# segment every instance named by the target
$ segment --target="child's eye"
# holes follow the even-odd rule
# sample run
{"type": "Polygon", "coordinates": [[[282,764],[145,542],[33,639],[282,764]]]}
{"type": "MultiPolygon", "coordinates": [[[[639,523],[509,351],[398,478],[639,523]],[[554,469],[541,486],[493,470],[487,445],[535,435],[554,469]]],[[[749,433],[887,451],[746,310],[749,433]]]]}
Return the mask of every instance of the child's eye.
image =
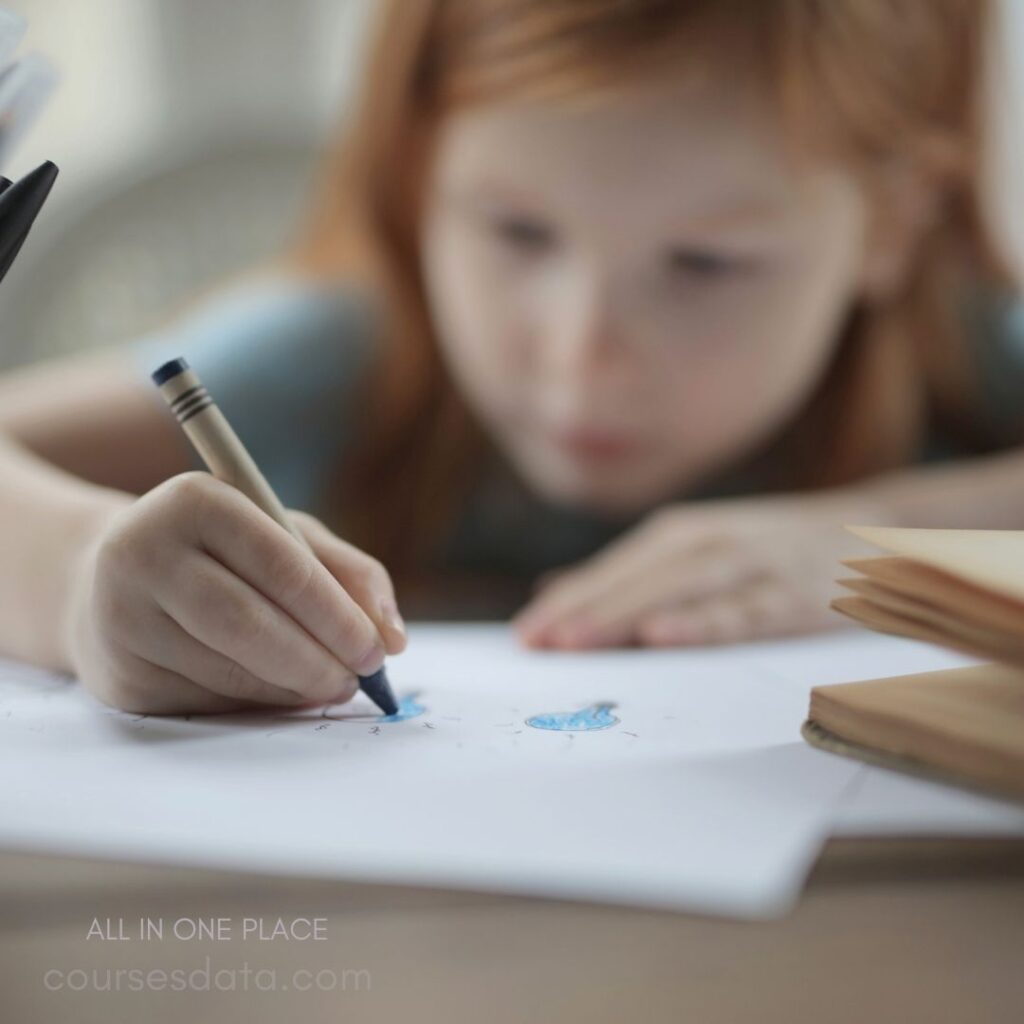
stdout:
{"type": "Polygon", "coordinates": [[[744,269],[745,265],[743,261],[710,250],[696,249],[676,249],[669,252],[668,263],[671,273],[699,279],[713,280],[744,269]]]}
{"type": "Polygon", "coordinates": [[[514,248],[526,252],[539,252],[549,249],[555,242],[555,232],[542,222],[521,217],[505,217],[496,219],[493,223],[494,230],[501,241],[514,248]]]}

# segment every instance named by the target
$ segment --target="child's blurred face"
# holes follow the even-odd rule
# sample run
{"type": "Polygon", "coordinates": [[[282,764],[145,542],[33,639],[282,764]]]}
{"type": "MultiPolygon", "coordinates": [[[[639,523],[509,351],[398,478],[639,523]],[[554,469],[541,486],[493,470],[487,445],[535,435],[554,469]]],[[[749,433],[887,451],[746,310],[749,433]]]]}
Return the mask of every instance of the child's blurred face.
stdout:
{"type": "Polygon", "coordinates": [[[748,91],[725,83],[698,90],[663,81],[593,105],[484,105],[453,114],[442,126],[428,193],[422,246],[429,302],[447,363],[465,397],[528,483],[548,500],[612,512],[635,512],[680,492],[764,442],[809,396],[830,356],[840,324],[860,286],[866,225],[865,202],[851,180],[832,170],[788,164],[773,121],[748,91]]]}

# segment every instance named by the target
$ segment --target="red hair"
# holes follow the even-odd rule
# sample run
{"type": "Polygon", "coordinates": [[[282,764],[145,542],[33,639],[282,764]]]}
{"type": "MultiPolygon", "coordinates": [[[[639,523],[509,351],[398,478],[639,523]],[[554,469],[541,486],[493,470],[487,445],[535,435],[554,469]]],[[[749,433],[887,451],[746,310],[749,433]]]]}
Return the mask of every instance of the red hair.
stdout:
{"type": "Polygon", "coordinates": [[[568,93],[614,91],[622,80],[663,68],[713,71],[717,60],[737,60],[763,78],[794,148],[815,147],[854,169],[878,204],[887,202],[886,180],[894,166],[910,168],[942,195],[941,215],[923,232],[903,282],[893,293],[851,309],[835,355],[814,396],[782,436],[772,439],[775,488],[833,487],[913,460],[929,424],[938,419],[979,447],[987,441],[974,433],[965,333],[957,304],[970,290],[1009,282],[985,219],[982,198],[985,169],[983,82],[990,6],[986,0],[415,0],[386,0],[381,13],[360,98],[328,160],[324,182],[296,256],[305,268],[364,282],[386,314],[377,367],[366,397],[370,428],[365,444],[342,478],[342,493],[375,495],[373,508],[345,503],[342,518],[349,534],[400,574],[420,566],[450,515],[450,496],[469,483],[484,443],[441,364],[422,281],[418,240],[420,212],[437,125],[455,106],[511,96],[558,97],[568,93]]]}

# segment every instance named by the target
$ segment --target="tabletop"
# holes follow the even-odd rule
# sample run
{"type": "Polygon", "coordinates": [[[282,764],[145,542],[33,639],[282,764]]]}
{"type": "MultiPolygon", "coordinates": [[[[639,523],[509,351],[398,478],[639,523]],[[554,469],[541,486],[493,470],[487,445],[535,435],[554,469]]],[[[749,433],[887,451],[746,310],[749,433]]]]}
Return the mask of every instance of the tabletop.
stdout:
{"type": "Polygon", "coordinates": [[[168,1022],[278,1021],[299,1013],[303,1022],[547,1021],[698,1020],[705,1024],[884,1021],[972,1024],[1024,1020],[1024,840],[845,839],[828,842],[795,911],[779,921],[749,923],[665,912],[459,892],[356,884],[7,852],[0,855],[0,996],[9,1023],[136,1020],[168,1022]]]}

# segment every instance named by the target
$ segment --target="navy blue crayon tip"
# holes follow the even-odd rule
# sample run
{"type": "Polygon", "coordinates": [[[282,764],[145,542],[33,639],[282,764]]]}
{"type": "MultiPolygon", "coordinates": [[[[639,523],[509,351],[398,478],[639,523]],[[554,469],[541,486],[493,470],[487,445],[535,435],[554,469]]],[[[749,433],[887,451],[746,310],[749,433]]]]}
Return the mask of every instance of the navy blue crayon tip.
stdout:
{"type": "Polygon", "coordinates": [[[386,675],[384,666],[371,675],[359,677],[359,685],[364,694],[371,700],[388,716],[398,714],[399,706],[386,675]]]}
{"type": "Polygon", "coordinates": [[[153,382],[159,387],[176,376],[189,369],[189,365],[184,358],[175,358],[163,364],[154,371],[151,375],[153,382]]]}

